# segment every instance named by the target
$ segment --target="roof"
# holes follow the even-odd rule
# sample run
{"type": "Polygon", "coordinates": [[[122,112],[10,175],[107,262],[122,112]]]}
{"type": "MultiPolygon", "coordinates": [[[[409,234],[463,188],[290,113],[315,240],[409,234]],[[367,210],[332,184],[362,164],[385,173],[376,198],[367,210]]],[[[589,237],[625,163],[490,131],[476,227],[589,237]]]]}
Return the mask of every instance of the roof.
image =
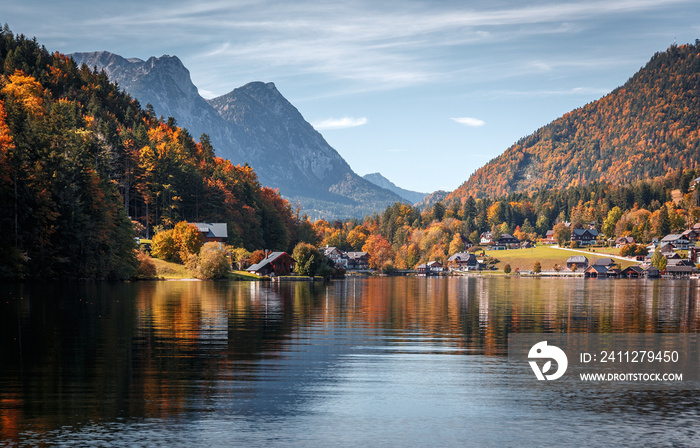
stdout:
{"type": "Polygon", "coordinates": [[[633,271],[639,274],[641,274],[645,271],[644,270],[640,265],[632,265],[634,266],[630,266],[623,270],[622,272],[625,273],[633,271]]]}
{"type": "Polygon", "coordinates": [[[668,242],[663,242],[665,243],[661,243],[658,248],[660,252],[673,252],[673,251],[675,248],[676,247],[672,244],[668,242]]]}
{"type": "Polygon", "coordinates": [[[615,264],[615,261],[610,258],[600,258],[594,262],[594,265],[599,266],[607,266],[615,264]]]}
{"type": "Polygon", "coordinates": [[[204,234],[205,237],[214,238],[228,238],[227,227],[227,223],[194,223],[198,228],[200,232],[204,234]]]}
{"type": "Polygon", "coordinates": [[[679,256],[679,258],[667,259],[667,267],[670,266],[693,266],[693,262],[685,259],[681,259],[679,256]]]}
{"type": "Polygon", "coordinates": [[[507,234],[502,234],[499,239],[500,240],[515,240],[519,241],[518,239],[511,235],[506,233],[507,234]]]}
{"type": "Polygon", "coordinates": [[[361,258],[368,256],[368,253],[366,252],[359,251],[357,252],[348,252],[347,255],[350,259],[354,259],[361,258]]]}
{"type": "Polygon", "coordinates": [[[258,263],[251,266],[246,271],[257,271],[261,269],[265,266],[271,263],[278,258],[283,255],[287,255],[286,252],[272,252],[269,256],[258,263]]]}
{"type": "Polygon", "coordinates": [[[567,263],[588,263],[588,258],[582,255],[574,255],[576,256],[572,256],[567,259],[567,263]]]}
{"type": "Polygon", "coordinates": [[[330,254],[331,254],[336,251],[342,254],[343,252],[338,249],[337,247],[331,246],[320,247],[319,249],[323,254],[327,256],[330,254]]]}
{"type": "Polygon", "coordinates": [[[680,234],[671,234],[667,235],[660,240],[663,242],[670,242],[678,240],[682,238],[684,238],[684,236],[680,234]]]}
{"type": "Polygon", "coordinates": [[[471,257],[476,257],[472,254],[461,252],[459,252],[449,257],[448,262],[454,261],[457,260],[468,259],[471,257]]]}
{"type": "Polygon", "coordinates": [[[591,265],[583,272],[587,272],[594,271],[598,274],[604,274],[608,272],[608,268],[606,266],[600,265],[591,265]]]}
{"type": "Polygon", "coordinates": [[[591,235],[595,237],[598,235],[598,231],[595,229],[573,229],[572,234],[576,236],[580,236],[587,232],[591,234],[591,235]]]}
{"type": "Polygon", "coordinates": [[[667,266],[665,271],[672,273],[691,273],[695,272],[695,267],[693,266],[667,266]]]}

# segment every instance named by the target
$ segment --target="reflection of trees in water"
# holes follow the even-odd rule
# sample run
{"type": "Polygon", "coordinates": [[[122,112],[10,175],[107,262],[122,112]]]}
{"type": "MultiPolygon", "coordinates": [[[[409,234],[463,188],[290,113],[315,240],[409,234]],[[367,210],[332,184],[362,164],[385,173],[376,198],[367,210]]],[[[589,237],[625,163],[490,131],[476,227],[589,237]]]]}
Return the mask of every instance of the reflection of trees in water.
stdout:
{"type": "Polygon", "coordinates": [[[328,283],[158,282],[103,284],[3,285],[0,303],[0,394],[0,436],[11,437],[24,427],[39,431],[90,421],[113,420],[121,416],[175,418],[201,409],[222,395],[222,383],[231,389],[226,392],[241,413],[285,412],[275,400],[284,398],[288,410],[305,397],[303,391],[336,362],[338,355],[361,343],[384,344],[399,352],[413,348],[444,353],[506,354],[508,332],[698,332],[697,284],[687,281],[534,279],[471,277],[467,278],[396,278],[350,279],[328,283]]]}
{"type": "Polygon", "coordinates": [[[323,286],[299,284],[289,287],[261,283],[193,282],[143,282],[114,284],[82,283],[43,285],[13,285],[5,288],[0,316],[0,334],[4,349],[0,351],[0,376],[2,395],[0,406],[0,436],[12,438],[13,429],[29,423],[35,432],[90,421],[110,420],[126,415],[133,417],[160,417],[177,415],[190,409],[193,403],[203,400],[223,375],[237,379],[251,379],[256,369],[255,360],[279,356],[283,342],[293,330],[295,320],[311,312],[323,286]],[[20,327],[22,338],[21,358],[18,339],[20,327]]]}
{"type": "Polygon", "coordinates": [[[337,294],[345,299],[339,316],[325,309],[322,302],[317,312],[335,319],[340,316],[348,322],[359,322],[365,327],[379,331],[396,330],[399,337],[408,337],[412,331],[420,332],[422,337],[432,337],[441,344],[468,349],[467,352],[506,355],[508,333],[586,332],[595,333],[618,332],[696,332],[698,328],[697,304],[698,290],[690,282],[631,280],[534,279],[474,277],[461,278],[384,278],[367,281],[347,280],[337,294]]]}

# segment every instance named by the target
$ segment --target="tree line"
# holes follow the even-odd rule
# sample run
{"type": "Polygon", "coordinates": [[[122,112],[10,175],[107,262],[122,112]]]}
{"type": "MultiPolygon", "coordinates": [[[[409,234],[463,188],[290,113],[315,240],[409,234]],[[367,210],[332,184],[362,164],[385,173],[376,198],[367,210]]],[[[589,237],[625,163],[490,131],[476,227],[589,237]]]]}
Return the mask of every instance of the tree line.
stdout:
{"type": "Polygon", "coordinates": [[[372,267],[387,269],[413,269],[419,264],[434,260],[446,263],[449,256],[465,251],[466,243],[479,244],[481,233],[490,232],[495,239],[504,234],[511,234],[521,240],[537,241],[545,236],[547,231],[560,228],[571,229],[594,227],[607,239],[623,236],[632,236],[638,244],[648,243],[654,238],[661,238],[672,232],[681,232],[700,221],[700,193],[693,182],[700,176],[700,170],[673,170],[662,177],[620,185],[599,182],[566,189],[549,189],[531,193],[514,193],[498,198],[476,198],[469,196],[464,201],[456,200],[438,202],[425,211],[398,202],[381,213],[368,216],[363,220],[354,219],[341,222],[316,221],[312,226],[319,245],[334,246],[347,251],[365,251],[370,254],[372,267]]]}

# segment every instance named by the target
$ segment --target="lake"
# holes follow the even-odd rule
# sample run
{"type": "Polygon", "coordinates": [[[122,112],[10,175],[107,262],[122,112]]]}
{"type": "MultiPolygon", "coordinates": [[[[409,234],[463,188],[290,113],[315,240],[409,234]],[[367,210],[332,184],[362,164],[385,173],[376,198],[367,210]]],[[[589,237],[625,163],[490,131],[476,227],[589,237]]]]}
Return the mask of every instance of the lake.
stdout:
{"type": "Polygon", "coordinates": [[[670,446],[700,446],[700,394],[696,391],[559,391],[536,388],[515,378],[507,359],[508,333],[698,333],[700,289],[697,280],[603,280],[487,277],[397,278],[351,278],[324,283],[214,282],[172,281],[113,283],[0,284],[0,443],[9,446],[450,446],[670,446]]]}

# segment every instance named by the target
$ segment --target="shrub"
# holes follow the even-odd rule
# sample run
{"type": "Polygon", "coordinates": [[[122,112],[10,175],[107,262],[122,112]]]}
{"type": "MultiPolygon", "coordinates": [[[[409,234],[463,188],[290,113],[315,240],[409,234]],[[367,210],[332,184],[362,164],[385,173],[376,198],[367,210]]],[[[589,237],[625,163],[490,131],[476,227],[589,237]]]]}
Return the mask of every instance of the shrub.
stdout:
{"type": "Polygon", "coordinates": [[[137,270],[137,278],[154,278],[157,273],[156,267],[153,261],[149,255],[145,253],[141,252],[137,252],[137,259],[138,263],[137,270]]]}
{"type": "Polygon", "coordinates": [[[218,243],[214,242],[210,242],[203,245],[198,255],[191,255],[187,262],[187,266],[190,271],[196,278],[205,279],[212,279],[227,278],[230,269],[230,265],[226,250],[218,243]]]}
{"type": "Polygon", "coordinates": [[[541,272],[541,265],[539,261],[536,261],[534,264],[533,268],[533,272],[537,274],[541,272]]]}
{"type": "Polygon", "coordinates": [[[390,260],[383,264],[381,268],[381,272],[388,275],[392,275],[396,273],[397,269],[394,266],[393,262],[390,260]]]}
{"type": "Polygon", "coordinates": [[[505,274],[510,274],[511,272],[511,268],[510,264],[506,264],[503,269],[505,274]]]}

